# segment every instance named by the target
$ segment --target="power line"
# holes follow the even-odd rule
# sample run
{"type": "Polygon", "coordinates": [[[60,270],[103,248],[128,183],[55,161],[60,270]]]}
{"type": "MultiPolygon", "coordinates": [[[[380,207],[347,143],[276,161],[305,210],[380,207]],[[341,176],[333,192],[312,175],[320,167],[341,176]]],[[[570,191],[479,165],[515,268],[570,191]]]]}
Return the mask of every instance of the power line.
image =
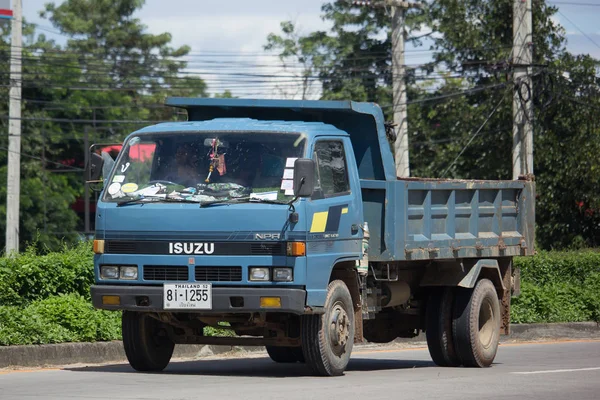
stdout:
{"type": "Polygon", "coordinates": [[[453,161],[446,169],[441,175],[442,179],[447,173],[454,165],[456,162],[462,155],[475,138],[476,138],[487,123],[496,112],[505,99],[508,92],[510,91],[507,91],[488,116],[478,130],[474,133],[466,144],[453,161]]]}
{"type": "Polygon", "coordinates": [[[591,42],[597,47],[600,49],[600,45],[595,41],[587,34],[581,29],[580,30],[579,26],[569,19],[564,13],[559,10],[557,12],[561,15],[577,29],[583,35],[591,42]]]}
{"type": "Polygon", "coordinates": [[[0,120],[13,120],[30,121],[53,122],[60,122],[78,124],[120,124],[139,125],[146,124],[144,125],[153,124],[167,122],[174,122],[172,121],[167,121],[163,120],[157,121],[131,120],[105,120],[83,119],[50,118],[30,117],[12,118],[6,115],[0,115],[0,120]]]}
{"type": "Polygon", "coordinates": [[[42,157],[33,156],[33,155],[21,152],[16,152],[8,149],[8,148],[0,146],[0,150],[6,151],[8,153],[17,153],[22,156],[44,162],[62,167],[65,169],[80,172],[84,171],[84,169],[75,167],[67,166],[61,163],[41,158],[42,157]]]}
{"type": "Polygon", "coordinates": [[[559,5],[577,6],[592,7],[600,7],[600,3],[577,2],[556,1],[547,1],[547,3],[559,5]]]}
{"type": "MultiPolygon", "coordinates": [[[[476,87],[462,91],[432,97],[428,97],[420,99],[410,100],[405,103],[408,105],[413,104],[424,103],[434,101],[442,100],[455,97],[472,94],[490,89],[501,88],[506,86],[511,82],[505,82],[503,83],[495,84],[477,87],[476,87]]],[[[380,105],[381,108],[388,108],[393,107],[393,104],[380,105]]]]}

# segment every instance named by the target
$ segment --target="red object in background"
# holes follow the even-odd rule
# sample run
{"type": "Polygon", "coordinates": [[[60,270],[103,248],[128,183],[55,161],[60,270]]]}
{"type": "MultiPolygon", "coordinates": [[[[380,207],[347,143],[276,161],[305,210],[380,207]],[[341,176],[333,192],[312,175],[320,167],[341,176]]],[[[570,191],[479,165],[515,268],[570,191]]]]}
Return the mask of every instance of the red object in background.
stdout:
{"type": "Polygon", "coordinates": [[[12,18],[13,16],[13,11],[10,9],[0,9],[0,17],[6,18],[8,17],[12,18]]]}
{"type": "MultiPolygon", "coordinates": [[[[85,202],[83,198],[84,197],[80,197],[75,200],[75,201],[71,206],[72,209],[77,213],[82,213],[82,215],[85,211],[85,202]]],[[[96,211],[96,203],[95,201],[91,199],[90,202],[90,213],[95,213],[96,211]]]]}
{"type": "MultiPolygon", "coordinates": [[[[152,158],[154,154],[156,148],[156,144],[137,144],[129,149],[129,158],[142,161],[145,161],[152,158]]],[[[120,152],[122,146],[118,145],[113,146],[109,146],[102,148],[102,151],[107,152],[113,152],[117,153],[120,152]]]]}

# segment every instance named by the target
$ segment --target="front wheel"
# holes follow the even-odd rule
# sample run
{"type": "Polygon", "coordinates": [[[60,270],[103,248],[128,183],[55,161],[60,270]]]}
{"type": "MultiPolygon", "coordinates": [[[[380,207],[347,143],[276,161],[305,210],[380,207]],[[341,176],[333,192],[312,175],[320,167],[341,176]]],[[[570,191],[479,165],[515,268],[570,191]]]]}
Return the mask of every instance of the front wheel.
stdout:
{"type": "Polygon", "coordinates": [[[452,329],[455,348],[458,355],[465,367],[490,367],[496,355],[499,343],[501,321],[499,300],[495,287],[489,279],[480,279],[474,289],[457,288],[454,306],[452,329]]]}
{"type": "Polygon", "coordinates": [[[135,370],[145,372],[155,372],[162,371],[169,363],[174,350],[174,343],[168,336],[163,328],[163,324],[159,321],[145,313],[128,311],[124,311],[122,318],[122,329],[124,349],[128,360],[130,364],[135,370]]]}
{"type": "Polygon", "coordinates": [[[329,284],[325,305],[325,313],[321,315],[306,315],[302,317],[302,347],[307,366],[316,374],[322,376],[341,376],[348,365],[354,341],[355,327],[353,305],[350,293],[344,282],[336,279],[329,284]]]}

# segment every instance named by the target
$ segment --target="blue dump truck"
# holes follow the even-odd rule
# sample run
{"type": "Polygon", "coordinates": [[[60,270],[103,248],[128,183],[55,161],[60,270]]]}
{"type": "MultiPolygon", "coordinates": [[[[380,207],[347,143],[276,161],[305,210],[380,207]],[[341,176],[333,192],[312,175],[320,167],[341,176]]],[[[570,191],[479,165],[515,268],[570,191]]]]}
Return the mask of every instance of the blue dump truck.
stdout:
{"type": "Polygon", "coordinates": [[[377,104],[345,101],[291,101],[228,99],[169,98],[167,104],[187,111],[188,122],[168,122],[147,127],[128,135],[115,159],[96,145],[91,148],[88,179],[102,187],[96,211],[94,248],[95,284],[90,290],[95,308],[122,311],[123,346],[131,366],[137,371],[161,371],[169,364],[175,344],[264,345],[272,361],[280,363],[304,363],[315,375],[340,376],[347,367],[354,342],[384,343],[425,333],[432,360],[439,366],[490,367],[496,355],[500,335],[509,333],[511,297],[519,295],[519,271],[512,268],[512,257],[533,254],[535,185],[531,176],[513,181],[453,180],[397,178],[382,112],[377,104]],[[204,336],[205,327],[225,327],[235,332],[233,337],[204,336]]]}

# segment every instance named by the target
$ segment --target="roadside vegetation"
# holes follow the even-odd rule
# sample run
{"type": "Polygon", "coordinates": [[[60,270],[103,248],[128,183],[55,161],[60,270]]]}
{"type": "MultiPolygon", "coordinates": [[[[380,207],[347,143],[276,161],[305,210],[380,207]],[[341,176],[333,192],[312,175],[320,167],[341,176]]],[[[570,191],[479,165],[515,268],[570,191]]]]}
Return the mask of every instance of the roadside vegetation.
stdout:
{"type": "MultiPolygon", "coordinates": [[[[91,304],[89,288],[93,281],[93,258],[90,243],[83,243],[74,247],[44,254],[37,254],[37,245],[30,246],[27,251],[14,258],[0,258],[0,345],[16,345],[119,340],[121,335],[120,313],[95,310],[91,304]]],[[[600,321],[600,252],[591,250],[551,252],[542,251],[533,257],[515,259],[515,266],[521,268],[522,280],[522,293],[520,297],[513,299],[512,316],[514,323],[600,321]]],[[[231,331],[205,328],[205,335],[232,335],[231,331]]]]}
{"type": "Polygon", "coordinates": [[[513,323],[575,322],[586,321],[593,321],[600,322],[600,252],[596,250],[581,250],[579,251],[542,251],[533,257],[515,258],[515,266],[521,268],[522,286],[522,296],[513,299],[511,314],[513,323]]]}

